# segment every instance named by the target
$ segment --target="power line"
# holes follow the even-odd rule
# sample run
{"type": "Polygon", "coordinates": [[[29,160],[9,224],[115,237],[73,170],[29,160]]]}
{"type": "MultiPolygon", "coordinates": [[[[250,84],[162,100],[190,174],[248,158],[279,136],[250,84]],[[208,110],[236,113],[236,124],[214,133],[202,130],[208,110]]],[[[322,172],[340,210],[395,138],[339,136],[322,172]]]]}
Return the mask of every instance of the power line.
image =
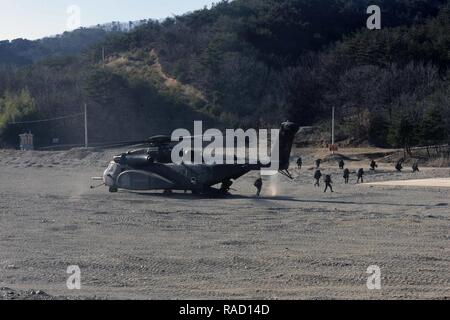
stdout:
{"type": "Polygon", "coordinates": [[[31,124],[38,123],[47,122],[65,119],[72,118],[80,117],[85,115],[85,113],[79,113],[77,114],[76,114],[65,116],[58,117],[46,119],[37,120],[31,121],[13,122],[9,123],[11,125],[27,124],[31,124]]]}

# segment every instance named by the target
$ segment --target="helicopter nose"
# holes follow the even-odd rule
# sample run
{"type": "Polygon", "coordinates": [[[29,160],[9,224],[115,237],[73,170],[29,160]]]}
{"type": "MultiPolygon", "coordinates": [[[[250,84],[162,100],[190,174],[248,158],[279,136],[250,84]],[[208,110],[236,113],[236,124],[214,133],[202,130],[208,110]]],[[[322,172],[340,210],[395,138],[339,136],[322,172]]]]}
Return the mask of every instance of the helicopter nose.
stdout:
{"type": "Polygon", "coordinates": [[[106,186],[110,187],[114,186],[114,180],[110,174],[106,171],[105,171],[103,175],[103,181],[106,186]]]}
{"type": "Polygon", "coordinates": [[[117,176],[120,171],[120,165],[119,165],[113,161],[112,161],[106,170],[104,171],[103,176],[103,182],[104,182],[106,186],[113,187],[115,186],[115,180],[117,176]]]}

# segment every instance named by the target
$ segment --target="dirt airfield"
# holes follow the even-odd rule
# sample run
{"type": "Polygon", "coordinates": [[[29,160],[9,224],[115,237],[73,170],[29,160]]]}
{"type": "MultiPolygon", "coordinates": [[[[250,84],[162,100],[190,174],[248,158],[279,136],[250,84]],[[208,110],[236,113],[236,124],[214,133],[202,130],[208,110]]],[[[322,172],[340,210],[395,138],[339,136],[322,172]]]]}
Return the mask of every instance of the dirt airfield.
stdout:
{"type": "MultiPolygon", "coordinates": [[[[295,150],[303,156],[305,165],[300,172],[292,168],[295,181],[280,177],[265,180],[263,198],[255,198],[253,183],[258,173],[249,174],[234,184],[233,196],[222,199],[201,198],[183,194],[164,196],[160,193],[140,193],[120,192],[112,195],[104,188],[90,190],[90,177],[99,176],[116,150],[107,151],[25,152],[0,150],[0,299],[288,299],[448,299],[450,295],[450,187],[443,186],[355,185],[356,177],[353,173],[350,185],[344,185],[342,175],[334,161],[324,163],[322,172],[333,175],[335,193],[323,193],[323,187],[313,187],[313,162],[318,153],[313,150],[295,150]],[[381,267],[382,290],[367,290],[367,268],[372,265],[381,267]],[[81,290],[67,290],[67,270],[72,264],[81,268],[81,290]]],[[[365,182],[450,178],[450,168],[424,168],[416,175],[407,167],[404,173],[395,173],[390,163],[381,164],[376,173],[368,172],[368,159],[357,157],[348,164],[354,173],[359,167],[366,168],[365,182]]]]}

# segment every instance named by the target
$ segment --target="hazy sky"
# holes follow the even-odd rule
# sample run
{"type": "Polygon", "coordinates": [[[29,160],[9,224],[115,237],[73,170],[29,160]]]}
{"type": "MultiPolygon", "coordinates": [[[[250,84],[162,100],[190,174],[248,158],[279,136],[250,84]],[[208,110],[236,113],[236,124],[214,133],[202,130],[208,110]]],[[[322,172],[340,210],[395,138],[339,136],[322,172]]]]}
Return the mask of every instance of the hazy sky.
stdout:
{"type": "Polygon", "coordinates": [[[205,0],[0,0],[0,40],[20,38],[35,39],[57,34],[71,29],[80,22],[81,26],[89,26],[114,21],[131,21],[149,18],[157,19],[198,9],[217,1],[205,0]],[[79,7],[79,20],[77,13],[79,7]]]}

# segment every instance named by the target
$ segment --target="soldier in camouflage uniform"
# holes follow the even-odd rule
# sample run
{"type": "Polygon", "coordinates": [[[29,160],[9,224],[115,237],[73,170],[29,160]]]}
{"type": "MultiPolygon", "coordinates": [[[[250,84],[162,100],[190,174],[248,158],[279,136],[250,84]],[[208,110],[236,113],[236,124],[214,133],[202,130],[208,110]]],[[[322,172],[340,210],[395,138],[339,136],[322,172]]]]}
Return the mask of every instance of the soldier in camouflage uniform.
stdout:
{"type": "Polygon", "coordinates": [[[263,185],[263,183],[262,178],[258,178],[255,182],[254,185],[257,189],[257,191],[256,195],[259,197],[261,194],[262,189],[263,185]]]}
{"type": "Polygon", "coordinates": [[[358,170],[358,178],[357,183],[364,183],[364,169],[362,168],[358,170]]]}
{"type": "Polygon", "coordinates": [[[349,183],[350,171],[347,167],[344,171],[344,175],[343,175],[345,183],[346,184],[348,184],[349,183]]]}
{"type": "Polygon", "coordinates": [[[332,193],[334,192],[332,186],[332,182],[331,175],[326,175],[324,181],[325,181],[325,185],[326,185],[324,193],[328,190],[329,187],[332,193]]]}

